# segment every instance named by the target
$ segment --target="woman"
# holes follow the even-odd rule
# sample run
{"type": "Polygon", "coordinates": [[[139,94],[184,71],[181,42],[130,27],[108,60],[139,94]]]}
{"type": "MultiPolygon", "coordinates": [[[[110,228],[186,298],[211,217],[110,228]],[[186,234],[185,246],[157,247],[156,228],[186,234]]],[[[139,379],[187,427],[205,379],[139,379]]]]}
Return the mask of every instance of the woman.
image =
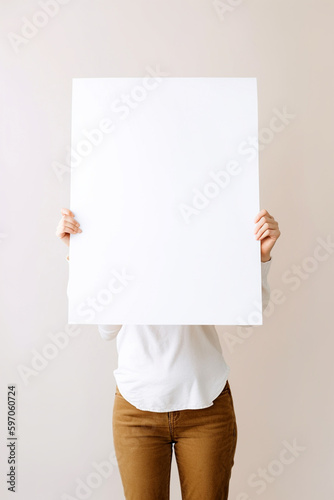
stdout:
{"type": "MultiPolygon", "coordinates": [[[[113,433],[115,450],[126,500],[169,500],[170,476],[173,445],[179,474],[183,500],[227,500],[229,485],[237,441],[237,427],[231,390],[228,380],[230,369],[225,362],[215,327],[211,325],[172,326],[146,325],[97,325],[102,339],[111,340],[117,336],[118,366],[114,373],[117,384],[113,412],[113,433]]],[[[254,237],[261,242],[261,258],[263,310],[268,306],[270,291],[267,278],[272,259],[271,251],[280,234],[278,224],[267,210],[261,210],[255,218],[254,237]]],[[[72,212],[64,207],[56,233],[69,247],[70,236],[82,231],[72,212]]]]}

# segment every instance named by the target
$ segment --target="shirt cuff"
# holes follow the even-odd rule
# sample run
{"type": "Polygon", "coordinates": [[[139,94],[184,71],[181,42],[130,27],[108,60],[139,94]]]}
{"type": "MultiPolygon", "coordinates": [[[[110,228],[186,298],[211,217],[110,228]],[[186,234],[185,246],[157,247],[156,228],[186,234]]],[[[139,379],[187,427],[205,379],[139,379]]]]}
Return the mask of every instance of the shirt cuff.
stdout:
{"type": "Polygon", "coordinates": [[[263,278],[266,278],[270,269],[272,261],[272,257],[271,256],[270,260],[265,262],[261,262],[261,269],[263,278]]]}

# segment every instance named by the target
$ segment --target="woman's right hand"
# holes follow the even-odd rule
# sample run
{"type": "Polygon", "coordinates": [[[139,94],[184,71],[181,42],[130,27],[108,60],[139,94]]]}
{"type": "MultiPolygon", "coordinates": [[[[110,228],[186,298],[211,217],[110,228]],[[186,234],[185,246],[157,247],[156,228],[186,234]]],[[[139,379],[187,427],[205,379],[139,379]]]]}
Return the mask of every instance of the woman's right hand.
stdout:
{"type": "Polygon", "coordinates": [[[73,212],[66,208],[61,208],[62,217],[58,224],[56,232],[56,236],[62,240],[68,247],[70,244],[70,234],[81,233],[80,224],[75,220],[73,212]]]}

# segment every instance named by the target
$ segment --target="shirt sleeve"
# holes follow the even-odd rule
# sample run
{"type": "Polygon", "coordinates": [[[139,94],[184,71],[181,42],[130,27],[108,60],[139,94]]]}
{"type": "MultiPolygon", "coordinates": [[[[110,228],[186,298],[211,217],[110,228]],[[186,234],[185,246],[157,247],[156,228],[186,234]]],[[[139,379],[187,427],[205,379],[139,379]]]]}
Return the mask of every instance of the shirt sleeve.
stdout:
{"type": "Polygon", "coordinates": [[[111,340],[115,338],[119,332],[122,327],[122,325],[98,325],[98,330],[103,340],[111,340]]]}
{"type": "Polygon", "coordinates": [[[270,299],[270,286],[268,282],[268,274],[271,266],[272,260],[272,256],[269,261],[265,262],[261,262],[261,266],[262,286],[262,312],[266,309],[269,303],[270,299]]]}

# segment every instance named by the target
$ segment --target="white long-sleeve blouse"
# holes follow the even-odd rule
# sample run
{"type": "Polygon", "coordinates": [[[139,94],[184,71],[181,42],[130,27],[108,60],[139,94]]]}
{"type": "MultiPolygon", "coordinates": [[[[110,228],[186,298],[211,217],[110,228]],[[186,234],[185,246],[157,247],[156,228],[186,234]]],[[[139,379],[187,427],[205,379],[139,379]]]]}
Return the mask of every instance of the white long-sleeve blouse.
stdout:
{"type": "MultiPolygon", "coordinates": [[[[230,372],[230,368],[225,361],[215,326],[211,325],[170,325],[166,326],[152,325],[98,325],[98,329],[102,339],[111,340],[117,337],[118,367],[113,371],[117,386],[121,395],[130,403],[140,410],[159,412],[166,412],[187,409],[197,409],[209,407],[224,388],[230,372]]],[[[270,290],[267,277],[271,265],[272,259],[261,264],[262,286],[262,311],[266,308],[269,302],[270,290]]]]}

